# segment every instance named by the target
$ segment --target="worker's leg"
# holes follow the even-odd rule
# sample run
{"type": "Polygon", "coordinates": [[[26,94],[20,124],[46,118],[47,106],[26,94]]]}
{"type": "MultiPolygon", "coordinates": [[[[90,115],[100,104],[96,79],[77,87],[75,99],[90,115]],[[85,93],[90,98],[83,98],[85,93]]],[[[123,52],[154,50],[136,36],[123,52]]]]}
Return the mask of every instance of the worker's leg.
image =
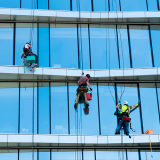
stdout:
{"type": "Polygon", "coordinates": [[[87,95],[86,97],[86,92],[82,92],[84,93],[85,103],[88,104],[87,95]]]}
{"type": "Polygon", "coordinates": [[[38,65],[38,57],[39,56],[35,55],[35,64],[38,65]]]}
{"type": "Polygon", "coordinates": [[[123,122],[123,120],[119,120],[119,123],[116,129],[116,133],[114,134],[120,134],[120,130],[122,126],[123,122]]]}
{"type": "Polygon", "coordinates": [[[127,122],[125,122],[126,134],[127,135],[128,135],[130,139],[131,137],[129,134],[129,123],[127,122]]]}
{"type": "Polygon", "coordinates": [[[79,100],[79,96],[80,96],[78,92],[76,98],[76,103],[74,105],[75,111],[77,109],[77,105],[79,100]]]}

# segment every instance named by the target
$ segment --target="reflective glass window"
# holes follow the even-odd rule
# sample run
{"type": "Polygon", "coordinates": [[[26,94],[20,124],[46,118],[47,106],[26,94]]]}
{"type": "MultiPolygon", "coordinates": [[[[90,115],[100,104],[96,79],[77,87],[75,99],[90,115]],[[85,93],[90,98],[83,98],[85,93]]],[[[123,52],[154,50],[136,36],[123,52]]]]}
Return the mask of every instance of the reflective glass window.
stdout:
{"type": "Polygon", "coordinates": [[[109,1],[110,5],[110,11],[120,11],[120,1],[118,0],[111,0],[109,1]]]}
{"type": "Polygon", "coordinates": [[[58,68],[78,68],[78,56],[77,37],[77,25],[75,24],[51,24],[50,33],[50,61],[51,67],[58,68]]]}
{"type": "Polygon", "coordinates": [[[90,62],[89,47],[89,42],[88,29],[88,25],[82,24],[83,25],[79,25],[79,31],[78,29],[79,33],[79,54],[80,68],[86,69],[90,69],[90,62]]]}
{"type": "Polygon", "coordinates": [[[158,6],[157,0],[147,0],[148,4],[148,11],[158,11],[158,7],[157,4],[158,6]]]}
{"type": "Polygon", "coordinates": [[[153,150],[152,153],[153,157],[151,157],[151,153],[150,150],[140,150],[141,159],[150,160],[159,160],[160,158],[160,150],[153,150]]]}
{"type": "Polygon", "coordinates": [[[48,9],[48,2],[50,1],[46,0],[38,0],[38,9],[48,9]]]}
{"type": "Polygon", "coordinates": [[[94,150],[85,149],[84,151],[83,149],[83,160],[95,160],[95,157],[94,150]]]}
{"type": "Polygon", "coordinates": [[[98,84],[99,94],[99,98],[100,114],[101,130],[101,134],[104,135],[112,135],[116,132],[115,131],[117,124],[117,118],[114,114],[115,110],[116,112],[115,92],[115,88],[114,83],[110,84],[106,83],[100,83],[98,84]],[[107,111],[109,110],[110,112],[107,111]]]}
{"type": "Polygon", "coordinates": [[[39,41],[39,46],[38,44],[39,48],[39,66],[44,67],[49,67],[49,24],[41,23],[39,23],[39,37],[38,35],[39,41]]]}
{"type": "Polygon", "coordinates": [[[127,29],[127,25],[118,25],[117,28],[118,40],[119,52],[120,64],[120,68],[130,68],[130,58],[129,49],[128,36],[127,29]]]}
{"type": "Polygon", "coordinates": [[[7,149],[8,150],[2,149],[0,151],[0,159],[3,160],[12,160],[10,159],[14,160],[18,160],[18,150],[16,149],[12,149],[14,150],[10,149],[9,150],[7,149]]]}
{"type": "Polygon", "coordinates": [[[21,59],[21,55],[23,54],[23,49],[24,45],[28,42],[28,44],[31,40],[32,50],[32,52],[36,54],[37,54],[37,24],[33,24],[33,30],[31,27],[29,23],[16,23],[16,33],[15,37],[16,35],[15,42],[15,65],[23,65],[23,59],[21,59]]]}
{"type": "Polygon", "coordinates": [[[20,8],[20,0],[13,0],[15,1],[11,0],[1,0],[0,3],[0,9],[1,7],[4,8],[20,8]]]}
{"type": "Polygon", "coordinates": [[[1,82],[0,85],[0,110],[2,114],[1,113],[0,119],[1,123],[0,128],[0,133],[18,133],[18,122],[19,100],[19,83],[14,82],[16,83],[11,82],[7,83],[8,82],[1,82]]]}
{"type": "Polygon", "coordinates": [[[72,10],[75,11],[80,11],[78,10],[83,11],[92,11],[91,0],[72,0],[72,10]]]}
{"type": "Polygon", "coordinates": [[[160,63],[159,62],[160,56],[159,52],[160,50],[160,46],[158,42],[160,41],[160,25],[151,25],[150,27],[151,35],[151,39],[153,52],[154,64],[155,67],[160,67],[160,63]]]}
{"type": "MultiPolygon", "coordinates": [[[[27,2],[26,4],[26,0],[21,0],[21,8],[28,9],[37,9],[37,0],[27,0],[27,2]]],[[[33,15],[33,12],[30,14],[33,15]]]]}
{"type": "MultiPolygon", "coordinates": [[[[121,104],[123,105],[125,100],[126,101],[127,101],[129,106],[132,106],[138,103],[139,100],[138,95],[138,91],[137,84],[125,84],[125,87],[123,83],[120,84],[117,84],[117,89],[118,99],[121,100],[121,104]]],[[[132,134],[139,134],[143,133],[141,131],[140,114],[140,111],[138,107],[137,109],[136,109],[132,112],[130,113],[130,117],[132,120],[132,127],[135,131],[134,133],[131,129],[130,132],[132,134]]]]}
{"type": "Polygon", "coordinates": [[[84,104],[82,103],[80,104],[79,102],[77,109],[78,107],[77,112],[75,112],[74,105],[76,97],[76,90],[78,86],[74,83],[69,83],[69,102],[70,124],[70,134],[77,134],[77,129],[79,130],[78,134],[89,135],[98,135],[99,133],[99,127],[98,110],[97,93],[97,86],[95,85],[91,85],[92,90],[93,88],[92,95],[92,101],[89,101],[89,114],[87,115],[85,115],[83,110],[84,108],[84,104]],[[78,127],[77,125],[78,122],[78,127]],[[78,115],[78,119],[77,117],[78,115]]]}
{"type": "Polygon", "coordinates": [[[142,112],[143,126],[144,132],[148,130],[153,130],[154,135],[155,134],[159,134],[160,133],[159,116],[158,107],[156,91],[155,84],[153,83],[140,83],[139,85],[140,89],[140,93],[141,103],[142,112]]]}
{"type": "MultiPolygon", "coordinates": [[[[127,160],[139,160],[138,150],[136,149],[128,149],[127,152],[127,160]]],[[[143,158],[142,157],[142,159],[143,159],[143,158]]]]}
{"type": "Polygon", "coordinates": [[[35,148],[34,150],[28,149],[20,149],[19,152],[19,160],[33,160],[33,154],[34,154],[34,160],[37,160],[37,151],[35,148]],[[33,153],[33,152],[34,152],[34,153],[33,153]]]}
{"type": "Polygon", "coordinates": [[[121,159],[126,160],[126,151],[124,150],[112,150],[108,149],[110,150],[100,149],[102,150],[97,149],[96,152],[96,160],[114,160],[121,159]]]}
{"type": "Polygon", "coordinates": [[[129,26],[130,38],[131,48],[132,64],[133,68],[141,68],[152,67],[152,61],[150,45],[149,35],[148,26],[144,26],[138,25],[140,26],[135,25],[131,25],[129,26]]]}
{"type": "Polygon", "coordinates": [[[52,10],[70,10],[70,0],[57,0],[59,1],[55,0],[49,0],[49,9],[52,10]]]}
{"type": "Polygon", "coordinates": [[[0,65],[13,65],[13,29],[14,31],[13,26],[13,24],[11,23],[0,23],[0,49],[1,47],[0,52],[1,57],[0,60],[0,65]]]}
{"type": "Polygon", "coordinates": [[[67,88],[66,83],[51,83],[51,134],[68,134],[68,111],[67,88]]]}
{"type": "Polygon", "coordinates": [[[93,11],[96,12],[109,11],[109,9],[108,0],[100,0],[102,1],[97,0],[93,0],[93,11]]]}
{"type": "Polygon", "coordinates": [[[39,153],[38,160],[51,160],[50,157],[50,149],[39,149],[38,155],[39,153]]]}
{"type": "Polygon", "coordinates": [[[38,133],[41,134],[50,134],[50,109],[49,96],[50,98],[49,89],[49,82],[46,82],[42,83],[38,83],[38,133]]]}
{"type": "Polygon", "coordinates": [[[135,1],[131,0],[121,0],[121,11],[147,11],[147,7],[146,0],[133,0],[135,1]]]}
{"type": "Polygon", "coordinates": [[[37,83],[34,83],[34,97],[33,94],[33,83],[27,83],[21,82],[23,83],[20,83],[20,115],[20,133],[28,134],[32,134],[33,132],[33,124],[34,126],[34,133],[37,133],[37,83]],[[34,106],[33,105],[33,99],[34,101],[34,106]],[[33,112],[34,114],[34,120],[33,117],[33,112]],[[34,108],[34,110],[33,111],[33,106],[34,108]]]}
{"type": "Polygon", "coordinates": [[[116,26],[114,25],[90,25],[90,37],[91,55],[91,68],[94,69],[109,69],[107,68],[115,69],[119,68],[118,56],[117,43],[116,26]],[[113,62],[115,63],[110,63],[113,62]]]}

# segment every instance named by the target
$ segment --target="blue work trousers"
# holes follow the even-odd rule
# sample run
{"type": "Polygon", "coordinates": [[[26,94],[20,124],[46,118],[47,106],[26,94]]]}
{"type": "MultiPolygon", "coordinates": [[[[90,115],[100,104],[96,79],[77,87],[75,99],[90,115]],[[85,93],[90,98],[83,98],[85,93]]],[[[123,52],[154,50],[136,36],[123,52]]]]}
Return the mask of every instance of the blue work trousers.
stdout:
{"type": "MultiPolygon", "coordinates": [[[[129,133],[129,123],[122,120],[122,119],[118,121],[120,122],[119,123],[116,129],[116,133],[119,134],[120,133],[120,129],[121,129],[123,122],[124,124],[124,126],[126,130],[126,134],[129,133]]],[[[126,117],[128,116],[123,115],[126,117]]]]}

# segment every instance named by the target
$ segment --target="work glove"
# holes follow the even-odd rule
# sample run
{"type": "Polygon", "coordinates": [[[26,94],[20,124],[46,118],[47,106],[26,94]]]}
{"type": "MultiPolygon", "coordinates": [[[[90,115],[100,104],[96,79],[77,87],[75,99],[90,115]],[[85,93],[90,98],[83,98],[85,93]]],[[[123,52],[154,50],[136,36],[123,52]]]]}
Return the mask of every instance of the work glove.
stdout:
{"type": "Polygon", "coordinates": [[[89,89],[92,91],[92,88],[89,89]]]}
{"type": "Polygon", "coordinates": [[[136,106],[139,106],[139,104],[136,104],[136,106]]]}
{"type": "Polygon", "coordinates": [[[120,103],[117,104],[120,105],[120,103]]]}

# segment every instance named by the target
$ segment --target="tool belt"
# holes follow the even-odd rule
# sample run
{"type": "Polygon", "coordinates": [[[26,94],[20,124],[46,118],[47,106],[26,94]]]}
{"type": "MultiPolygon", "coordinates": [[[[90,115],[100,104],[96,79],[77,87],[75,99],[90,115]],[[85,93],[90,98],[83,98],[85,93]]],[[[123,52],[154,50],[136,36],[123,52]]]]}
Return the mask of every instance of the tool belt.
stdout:
{"type": "Polygon", "coordinates": [[[126,122],[130,122],[131,120],[131,118],[123,116],[122,119],[122,120],[126,122]]]}
{"type": "Polygon", "coordinates": [[[88,92],[88,89],[86,85],[82,85],[78,87],[78,91],[81,92],[81,91],[86,92],[88,92]]]}

